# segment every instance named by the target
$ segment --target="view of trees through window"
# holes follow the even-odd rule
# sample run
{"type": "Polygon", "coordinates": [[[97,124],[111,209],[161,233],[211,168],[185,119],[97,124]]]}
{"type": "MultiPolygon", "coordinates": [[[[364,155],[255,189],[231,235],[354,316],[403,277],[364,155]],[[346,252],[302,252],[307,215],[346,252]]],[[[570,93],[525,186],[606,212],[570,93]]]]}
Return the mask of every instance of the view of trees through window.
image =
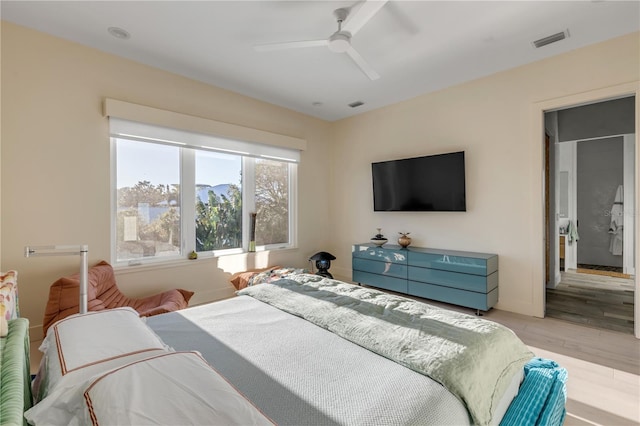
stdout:
{"type": "Polygon", "coordinates": [[[118,252],[127,257],[136,257],[155,256],[160,252],[179,253],[181,237],[180,228],[180,190],[178,184],[166,185],[162,184],[154,185],[148,181],[140,181],[132,187],[125,187],[118,190],[118,207],[117,227],[118,252]]]}
{"type": "MultiPolygon", "coordinates": [[[[194,244],[185,244],[198,252],[243,248],[243,214],[242,169],[242,156],[196,150],[194,160],[195,184],[179,183],[180,157],[179,152],[180,148],[118,139],[117,152],[118,165],[117,178],[116,260],[129,260],[143,257],[180,256],[182,247],[181,218],[195,217],[195,235],[184,237],[193,238],[194,244]],[[186,190],[195,191],[195,205],[187,209],[182,206],[181,190],[183,185],[186,190]],[[147,158],[154,157],[154,161],[146,162],[135,161],[130,157],[145,158],[145,152],[147,158]]],[[[271,160],[250,159],[244,164],[253,168],[254,183],[252,196],[257,215],[256,228],[256,245],[289,244],[289,163],[271,160]]]]}
{"type": "Polygon", "coordinates": [[[195,247],[196,252],[241,248],[243,244],[242,223],[243,219],[242,166],[242,157],[238,155],[207,151],[195,151],[195,211],[196,228],[195,233],[195,247]]]}
{"type": "Polygon", "coordinates": [[[257,217],[256,222],[256,242],[257,246],[284,243],[289,242],[289,190],[288,163],[266,160],[257,160],[255,170],[256,179],[255,184],[255,201],[257,217]]]}
{"type": "Polygon", "coordinates": [[[213,189],[207,190],[207,196],[203,201],[198,197],[196,201],[196,252],[207,251],[242,247],[242,195],[239,186],[230,184],[226,194],[217,195],[213,189]]]}

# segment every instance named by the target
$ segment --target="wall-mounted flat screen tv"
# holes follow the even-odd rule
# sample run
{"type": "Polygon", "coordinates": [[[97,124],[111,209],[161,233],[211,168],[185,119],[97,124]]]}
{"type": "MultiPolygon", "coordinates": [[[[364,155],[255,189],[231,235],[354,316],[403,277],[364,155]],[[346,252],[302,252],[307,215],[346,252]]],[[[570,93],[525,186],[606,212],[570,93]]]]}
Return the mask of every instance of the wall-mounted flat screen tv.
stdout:
{"type": "Polygon", "coordinates": [[[466,211],[465,166],[465,153],[463,151],[443,154],[372,163],[373,192],[374,200],[374,211],[466,211]]]}

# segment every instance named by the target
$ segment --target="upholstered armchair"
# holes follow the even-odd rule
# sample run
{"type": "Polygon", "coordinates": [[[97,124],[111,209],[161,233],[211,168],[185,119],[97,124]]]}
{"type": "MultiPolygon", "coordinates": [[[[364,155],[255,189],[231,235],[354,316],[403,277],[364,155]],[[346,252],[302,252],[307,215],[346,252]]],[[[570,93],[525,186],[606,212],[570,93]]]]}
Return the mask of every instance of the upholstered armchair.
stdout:
{"type": "MultiPolygon", "coordinates": [[[[109,263],[103,261],[90,268],[88,272],[88,283],[87,296],[88,302],[87,311],[95,311],[119,307],[128,306],[134,309],[142,316],[150,316],[177,310],[187,307],[193,292],[181,289],[174,289],[143,298],[130,298],[124,295],[117,286],[113,269],[109,263]]],[[[45,336],[49,327],[58,320],[79,312],[79,277],[77,274],[70,277],[62,277],[51,285],[43,323],[43,331],[45,336]]]]}

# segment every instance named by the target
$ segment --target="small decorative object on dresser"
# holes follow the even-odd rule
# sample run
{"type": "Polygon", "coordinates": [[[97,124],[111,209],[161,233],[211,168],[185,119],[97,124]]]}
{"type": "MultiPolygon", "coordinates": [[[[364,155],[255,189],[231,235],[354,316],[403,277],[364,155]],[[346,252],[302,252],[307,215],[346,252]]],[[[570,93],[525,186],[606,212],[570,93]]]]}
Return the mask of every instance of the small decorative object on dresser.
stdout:
{"type": "Polygon", "coordinates": [[[378,246],[381,246],[385,244],[388,240],[381,232],[381,228],[377,228],[377,234],[369,241],[374,244],[378,246]]]}
{"type": "Polygon", "coordinates": [[[401,247],[405,248],[409,246],[410,245],[412,240],[411,239],[408,235],[410,234],[409,232],[405,233],[403,232],[399,232],[400,236],[398,239],[398,243],[401,247]]]}

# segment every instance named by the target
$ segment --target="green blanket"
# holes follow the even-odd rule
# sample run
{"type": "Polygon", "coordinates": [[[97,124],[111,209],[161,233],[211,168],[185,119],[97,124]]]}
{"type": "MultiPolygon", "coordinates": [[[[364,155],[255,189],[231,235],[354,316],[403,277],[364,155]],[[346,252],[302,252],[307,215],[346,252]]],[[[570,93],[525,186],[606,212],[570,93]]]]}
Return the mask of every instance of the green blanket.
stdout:
{"type": "Polygon", "coordinates": [[[256,285],[242,290],[236,294],[250,296],[284,311],[305,319],[367,349],[438,381],[465,403],[474,422],[480,425],[489,424],[499,400],[513,377],[534,356],[511,330],[499,324],[469,315],[438,308],[406,298],[309,274],[298,274],[267,284],[256,285]]]}
{"type": "Polygon", "coordinates": [[[0,339],[0,425],[18,426],[27,424],[23,416],[24,411],[32,406],[30,374],[30,360],[29,321],[25,318],[17,318],[8,321],[8,335],[0,339]]]}

